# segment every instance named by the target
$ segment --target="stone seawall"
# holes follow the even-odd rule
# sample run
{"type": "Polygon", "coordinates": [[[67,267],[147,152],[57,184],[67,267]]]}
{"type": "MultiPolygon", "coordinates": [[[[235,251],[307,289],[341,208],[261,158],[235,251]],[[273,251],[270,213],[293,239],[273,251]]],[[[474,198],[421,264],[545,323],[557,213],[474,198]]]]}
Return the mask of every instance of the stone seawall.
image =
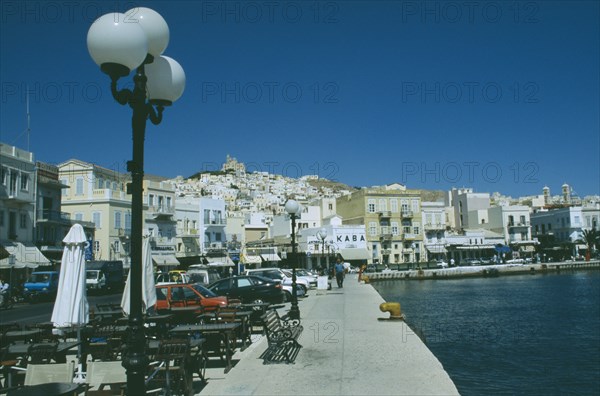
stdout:
{"type": "Polygon", "coordinates": [[[400,271],[391,270],[374,273],[372,272],[363,274],[363,279],[370,282],[395,279],[410,280],[439,279],[448,279],[470,277],[489,277],[528,273],[532,274],[541,273],[580,270],[600,269],[600,260],[592,260],[588,262],[583,261],[569,262],[555,262],[539,264],[513,264],[487,265],[438,269],[427,269],[400,271]]]}

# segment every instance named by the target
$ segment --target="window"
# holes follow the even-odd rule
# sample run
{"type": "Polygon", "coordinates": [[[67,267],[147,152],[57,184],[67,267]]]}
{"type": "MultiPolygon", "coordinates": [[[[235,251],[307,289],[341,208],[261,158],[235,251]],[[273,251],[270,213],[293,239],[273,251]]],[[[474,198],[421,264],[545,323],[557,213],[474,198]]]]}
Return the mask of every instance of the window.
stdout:
{"type": "Polygon", "coordinates": [[[8,172],[7,168],[3,167],[1,167],[0,170],[0,181],[2,185],[7,186],[8,172]]]}
{"type": "Polygon", "coordinates": [[[520,224],[522,225],[526,225],[526,217],[523,215],[521,215],[520,218],[520,224]]]}
{"type": "Polygon", "coordinates": [[[392,222],[391,225],[391,233],[396,236],[397,235],[399,234],[399,230],[398,223],[396,222],[392,222]]]}
{"type": "Polygon", "coordinates": [[[92,220],[95,225],[96,229],[100,229],[101,227],[101,213],[99,212],[95,212],[94,211],[92,220]]]}
{"type": "Polygon", "coordinates": [[[26,191],[28,191],[29,180],[29,176],[27,174],[23,173],[21,173],[20,182],[20,186],[21,190],[26,191]]]}
{"type": "Polygon", "coordinates": [[[115,212],[115,223],[114,227],[118,229],[121,228],[121,212],[117,212],[119,211],[115,212]]]}
{"type": "Polygon", "coordinates": [[[576,215],[575,217],[574,215],[574,226],[579,226],[580,224],[580,216],[576,215]]]}
{"type": "Polygon", "coordinates": [[[78,221],[83,221],[83,214],[81,213],[76,213],[75,216],[75,220],[78,221]]]}
{"type": "Polygon", "coordinates": [[[328,205],[328,209],[331,210],[333,210],[333,204],[329,203],[328,205]]]}
{"type": "Polygon", "coordinates": [[[387,211],[387,204],[386,199],[379,199],[379,211],[387,211]]]}
{"type": "Polygon", "coordinates": [[[398,200],[396,199],[391,199],[390,202],[390,206],[391,212],[396,213],[398,212],[398,200]]]}
{"type": "Polygon", "coordinates": [[[156,288],[156,297],[158,301],[165,301],[167,300],[166,293],[167,288],[156,288]]]}
{"type": "Polygon", "coordinates": [[[210,224],[210,210],[206,209],[204,211],[204,223],[206,224],[210,224]]]}
{"type": "Polygon", "coordinates": [[[169,207],[169,210],[172,206],[172,199],[171,197],[167,197],[166,200],[166,205],[168,209],[169,207]]]}
{"type": "Polygon", "coordinates": [[[76,181],[76,195],[83,195],[83,178],[77,178],[76,181]]]}
{"type": "Polygon", "coordinates": [[[368,205],[367,209],[368,213],[375,213],[375,209],[376,201],[375,199],[368,199],[368,205]]]}
{"type": "Polygon", "coordinates": [[[420,227],[418,226],[414,226],[413,229],[413,233],[417,235],[420,233],[420,227]]]}
{"type": "Polygon", "coordinates": [[[100,242],[98,241],[94,241],[93,247],[94,251],[96,254],[100,252],[100,242]]]}
{"type": "Polygon", "coordinates": [[[148,205],[152,207],[153,205],[154,207],[154,196],[153,194],[149,194],[148,199],[148,205]]]}
{"type": "Polygon", "coordinates": [[[415,213],[419,212],[419,200],[415,200],[417,199],[413,200],[412,201],[412,209],[413,213],[415,213]]]}
{"type": "Polygon", "coordinates": [[[240,278],[238,279],[237,280],[237,286],[238,288],[247,287],[251,287],[252,285],[251,281],[247,278],[240,278]]]}
{"type": "Polygon", "coordinates": [[[111,182],[107,180],[106,182],[105,180],[105,187],[106,189],[110,189],[111,185],[111,182]]]}
{"type": "Polygon", "coordinates": [[[375,222],[369,222],[369,233],[372,237],[373,236],[377,235],[377,223],[375,222]]]}
{"type": "Polygon", "coordinates": [[[97,187],[98,189],[102,189],[103,187],[103,180],[102,178],[98,178],[97,183],[97,187]]]}
{"type": "MultiPolygon", "coordinates": [[[[61,191],[62,196],[66,196],[68,193],[68,188],[64,187],[66,188],[62,188],[61,191]]],[[[64,185],[68,185],[68,180],[66,179],[61,179],[60,182],[64,185]]]]}
{"type": "Polygon", "coordinates": [[[26,213],[21,213],[20,216],[20,228],[27,228],[27,217],[28,217],[26,213]]]}
{"type": "Polygon", "coordinates": [[[120,251],[120,241],[116,240],[113,245],[114,247],[114,251],[117,253],[121,252],[120,251]]]}
{"type": "Polygon", "coordinates": [[[130,212],[126,212],[125,215],[125,228],[126,230],[130,230],[131,228],[131,214],[130,212]]]}

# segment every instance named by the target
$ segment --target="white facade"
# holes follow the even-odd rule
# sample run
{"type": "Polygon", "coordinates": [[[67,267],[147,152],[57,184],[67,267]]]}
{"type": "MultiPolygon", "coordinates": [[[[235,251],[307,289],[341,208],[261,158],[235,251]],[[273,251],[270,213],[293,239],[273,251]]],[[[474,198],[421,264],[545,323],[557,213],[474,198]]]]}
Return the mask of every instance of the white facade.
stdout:
{"type": "Polygon", "coordinates": [[[523,206],[512,205],[510,206],[499,206],[488,209],[489,222],[486,224],[481,224],[480,227],[504,235],[505,243],[532,242],[529,207],[523,206]]]}
{"type": "Polygon", "coordinates": [[[33,153],[2,143],[0,147],[0,240],[10,240],[24,242],[33,242],[34,238],[33,232],[35,223],[36,201],[36,195],[35,191],[36,181],[35,163],[33,153]]]}
{"type": "MultiPolygon", "coordinates": [[[[584,229],[592,229],[586,227],[582,207],[568,207],[537,212],[531,215],[531,222],[534,236],[553,235],[557,242],[574,242],[581,238],[584,229]]],[[[593,218],[590,214],[590,225],[593,218]]],[[[598,213],[595,218],[598,218],[598,213]]]]}
{"type": "Polygon", "coordinates": [[[470,223],[469,218],[469,213],[474,211],[490,209],[490,197],[488,193],[474,193],[471,188],[463,188],[459,189],[453,188],[447,195],[446,200],[446,204],[453,207],[454,211],[454,223],[456,228],[459,229],[468,228],[470,223]]]}

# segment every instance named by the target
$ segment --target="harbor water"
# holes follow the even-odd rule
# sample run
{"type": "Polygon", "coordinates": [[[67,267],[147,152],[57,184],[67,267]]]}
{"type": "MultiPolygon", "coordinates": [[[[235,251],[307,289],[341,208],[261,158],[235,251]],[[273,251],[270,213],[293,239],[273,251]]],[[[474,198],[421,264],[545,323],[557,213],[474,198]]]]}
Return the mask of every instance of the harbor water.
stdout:
{"type": "Polygon", "coordinates": [[[419,336],[442,363],[462,395],[504,394],[513,395],[600,395],[600,271],[593,271],[462,279],[412,281],[394,280],[378,282],[373,285],[385,300],[400,302],[406,321],[415,333],[404,336],[419,336]]]}

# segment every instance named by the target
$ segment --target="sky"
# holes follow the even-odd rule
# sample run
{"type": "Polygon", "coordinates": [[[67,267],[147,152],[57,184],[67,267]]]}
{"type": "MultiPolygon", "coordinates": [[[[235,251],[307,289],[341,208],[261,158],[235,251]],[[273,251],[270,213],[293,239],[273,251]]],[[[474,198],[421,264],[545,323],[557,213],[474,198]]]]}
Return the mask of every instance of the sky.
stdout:
{"type": "MultiPolygon", "coordinates": [[[[86,44],[87,31],[94,20],[102,14],[146,6],[160,12],[170,27],[170,42],[164,54],[180,62],[187,76],[184,95],[165,111],[161,125],[146,125],[145,170],[149,174],[187,177],[199,171],[220,169],[228,154],[245,163],[249,171],[266,171],[292,177],[315,175],[356,187],[402,182],[409,188],[444,190],[454,187],[471,187],[477,192],[500,192],[513,197],[540,194],[545,185],[556,195],[566,181],[579,196],[600,194],[600,3],[596,1],[284,1],[0,1],[0,141],[34,152],[35,159],[56,165],[72,157],[122,172],[131,156],[131,108],[117,104],[110,94],[109,79],[90,58],[86,44]],[[27,140],[27,99],[29,95],[30,132],[27,140]]],[[[119,80],[119,87],[131,86],[131,76],[119,80]]]]}

